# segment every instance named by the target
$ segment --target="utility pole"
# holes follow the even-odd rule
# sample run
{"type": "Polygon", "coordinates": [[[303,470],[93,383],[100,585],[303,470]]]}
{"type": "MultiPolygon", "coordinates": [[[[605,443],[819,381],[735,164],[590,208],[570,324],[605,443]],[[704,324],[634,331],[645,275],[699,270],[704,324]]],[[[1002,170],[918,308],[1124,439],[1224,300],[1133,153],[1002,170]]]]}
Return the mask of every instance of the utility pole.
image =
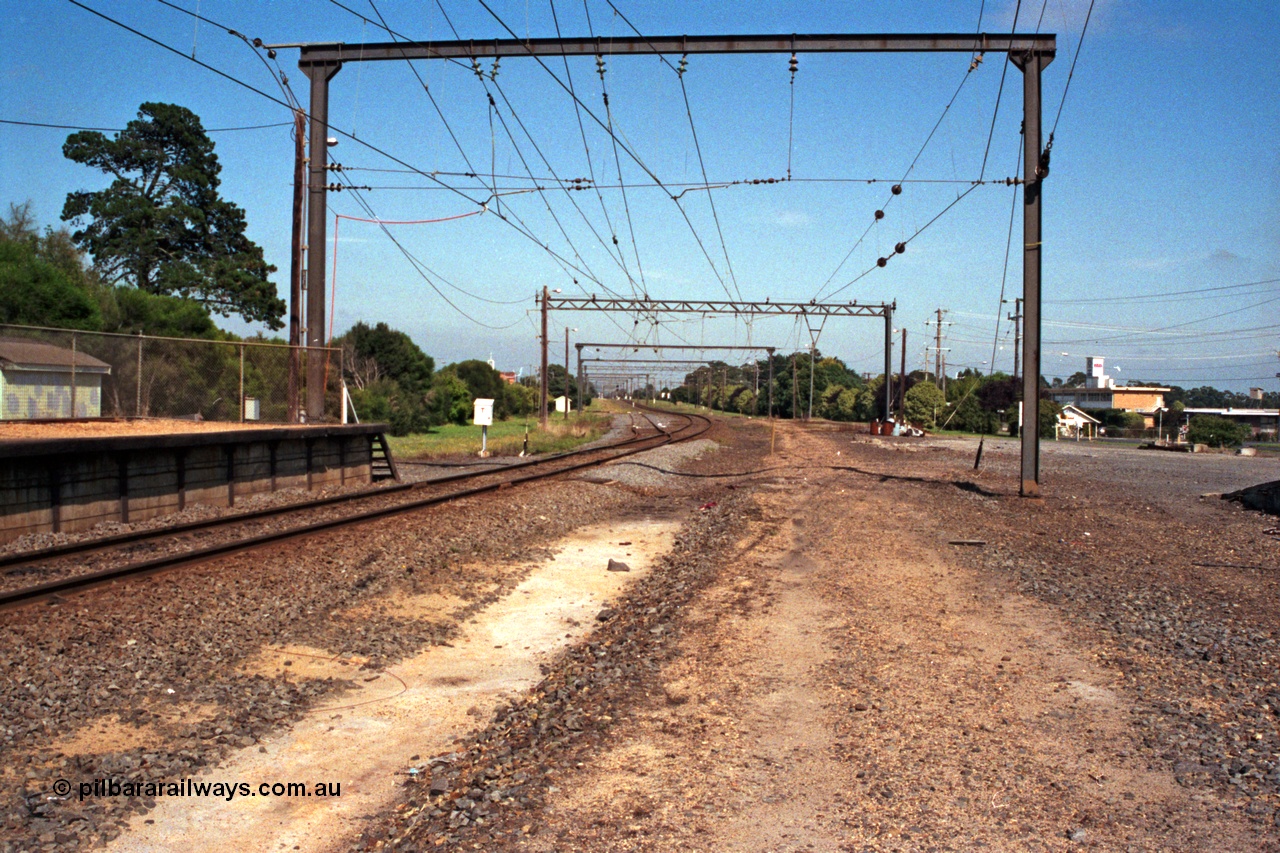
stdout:
{"type": "MultiPolygon", "coordinates": [[[[1015,298],[1015,313],[1006,318],[1015,322],[1015,328],[1014,366],[1013,375],[1015,382],[1020,374],[1021,325],[1022,317],[1022,297],[1015,298]]],[[[994,373],[994,365],[992,369],[994,373]]]]}
{"type": "Polygon", "coordinates": [[[942,308],[937,308],[936,313],[935,344],[935,385],[941,382],[941,348],[942,326],[942,308]]]}
{"type": "Polygon", "coordinates": [[[900,373],[898,393],[898,405],[899,411],[903,412],[905,421],[905,385],[907,348],[906,344],[907,334],[907,328],[901,329],[902,335],[900,362],[900,373]]]}
{"type": "Polygon", "coordinates": [[[548,397],[549,393],[548,370],[548,306],[549,292],[548,287],[544,284],[541,300],[541,325],[540,354],[541,358],[539,420],[541,428],[546,429],[548,421],[548,397]]]}
{"type": "Polygon", "coordinates": [[[582,351],[584,344],[580,343],[575,345],[577,358],[576,372],[577,380],[577,400],[580,412],[582,407],[582,401],[584,397],[585,382],[585,378],[583,374],[583,368],[582,351]]]}
{"type": "MultiPolygon", "coordinates": [[[[310,108],[307,215],[308,219],[307,245],[306,342],[308,347],[319,348],[325,346],[325,296],[324,291],[326,260],[327,197],[328,97],[329,80],[343,67],[339,60],[327,60],[322,62],[299,64],[310,79],[310,108]]],[[[327,355],[309,349],[306,374],[306,413],[308,422],[317,423],[323,421],[325,406],[325,369],[327,355]]]]}
{"type": "Polygon", "coordinates": [[[565,393],[565,420],[569,420],[570,398],[570,377],[568,369],[569,359],[569,340],[570,328],[566,326],[565,329],[565,393]]]}
{"type": "Polygon", "coordinates": [[[302,340],[302,237],[306,180],[306,154],[305,150],[306,114],[299,109],[294,115],[295,155],[290,283],[289,362],[287,405],[289,423],[299,422],[301,353],[299,348],[302,340]]]}
{"type": "Polygon", "coordinates": [[[814,366],[816,347],[811,344],[810,355],[810,374],[808,407],[806,420],[811,420],[812,416],[814,389],[814,366]]]}
{"type": "Polygon", "coordinates": [[[798,387],[797,368],[795,355],[793,353],[792,360],[793,377],[792,388],[792,420],[797,419],[798,391],[798,387]]]}

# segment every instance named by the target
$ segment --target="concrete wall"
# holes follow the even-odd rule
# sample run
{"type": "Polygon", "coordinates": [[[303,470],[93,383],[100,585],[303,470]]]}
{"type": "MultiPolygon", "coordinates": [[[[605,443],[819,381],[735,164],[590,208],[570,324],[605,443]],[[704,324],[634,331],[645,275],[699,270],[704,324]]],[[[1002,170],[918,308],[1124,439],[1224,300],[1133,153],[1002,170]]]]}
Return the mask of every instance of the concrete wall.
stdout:
{"type": "Polygon", "coordinates": [[[327,428],[260,431],[273,434],[254,438],[258,430],[200,435],[200,443],[167,442],[171,446],[139,447],[136,441],[97,440],[100,446],[18,456],[0,454],[0,543],[34,532],[79,532],[104,522],[135,522],[178,511],[192,505],[233,506],[250,495],[286,488],[314,488],[371,483],[371,431],[358,428],[351,432],[327,428]],[[221,441],[208,441],[210,435],[226,438],[221,441]]]}

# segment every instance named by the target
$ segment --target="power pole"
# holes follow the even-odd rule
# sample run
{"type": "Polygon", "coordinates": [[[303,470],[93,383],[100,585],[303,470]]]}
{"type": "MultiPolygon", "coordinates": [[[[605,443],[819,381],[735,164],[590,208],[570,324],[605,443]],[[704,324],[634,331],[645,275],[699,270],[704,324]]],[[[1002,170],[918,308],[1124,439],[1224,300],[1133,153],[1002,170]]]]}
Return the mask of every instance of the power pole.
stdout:
{"type": "MultiPolygon", "coordinates": [[[[1014,321],[1015,327],[1014,367],[1013,376],[1016,381],[1020,374],[1021,325],[1022,317],[1022,297],[1015,298],[1015,311],[1013,315],[1009,315],[1007,319],[1014,321]]],[[[994,372],[994,365],[991,370],[994,372]]]]}
{"type": "Polygon", "coordinates": [[[900,373],[898,393],[898,409],[904,413],[905,420],[905,386],[907,347],[906,345],[907,335],[907,328],[901,329],[902,337],[900,363],[900,373]]]}
{"type": "Polygon", "coordinates": [[[939,383],[941,375],[941,343],[942,321],[942,309],[938,308],[936,312],[935,345],[935,383],[939,383]]]}
{"type": "Polygon", "coordinates": [[[793,353],[792,362],[793,373],[792,394],[792,420],[797,419],[798,393],[798,379],[796,359],[793,353]]]}
{"type": "Polygon", "coordinates": [[[295,158],[290,282],[289,363],[287,408],[289,422],[297,423],[299,419],[299,399],[301,360],[300,346],[302,338],[302,237],[306,180],[306,154],[305,149],[306,115],[299,109],[295,114],[295,158]]]}
{"type": "Polygon", "coordinates": [[[810,355],[810,361],[809,394],[806,420],[811,420],[812,414],[814,391],[814,372],[816,347],[811,344],[810,355]]]}
{"type": "Polygon", "coordinates": [[[548,304],[549,292],[548,287],[544,285],[541,302],[541,329],[540,350],[541,360],[539,416],[540,426],[545,430],[548,420],[548,402],[549,388],[548,365],[548,304]]]}
{"type": "Polygon", "coordinates": [[[569,338],[570,328],[566,325],[565,332],[565,420],[569,420],[570,396],[570,378],[568,370],[569,358],[569,338]]]}

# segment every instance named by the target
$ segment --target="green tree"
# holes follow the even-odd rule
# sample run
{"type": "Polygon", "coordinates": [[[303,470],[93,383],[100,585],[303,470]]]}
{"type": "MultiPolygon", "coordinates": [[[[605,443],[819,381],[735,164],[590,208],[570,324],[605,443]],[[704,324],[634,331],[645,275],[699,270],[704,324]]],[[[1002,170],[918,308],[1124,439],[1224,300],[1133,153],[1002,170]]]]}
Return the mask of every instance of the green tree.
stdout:
{"type": "Polygon", "coordinates": [[[473,399],[480,398],[495,400],[495,416],[504,420],[508,415],[503,394],[504,382],[499,373],[486,362],[476,359],[455,363],[446,369],[451,370],[466,384],[473,399]]]}
{"type": "Polygon", "coordinates": [[[434,369],[434,360],[420,349],[406,333],[391,328],[383,321],[371,327],[363,322],[359,322],[333,343],[344,347],[348,355],[347,361],[353,384],[360,386],[385,378],[392,379],[407,392],[420,395],[425,394],[430,386],[434,369]]]}
{"type": "Polygon", "coordinates": [[[1196,415],[1191,418],[1188,431],[1188,440],[1193,443],[1204,444],[1215,447],[1239,446],[1252,435],[1249,425],[1237,423],[1226,418],[1210,415],[1196,415]]]}
{"type": "Polygon", "coordinates": [[[431,386],[426,399],[432,425],[436,425],[448,423],[465,424],[472,415],[473,398],[467,385],[450,367],[435,374],[432,379],[431,386]]]}
{"type": "Polygon", "coordinates": [[[94,330],[102,328],[101,311],[95,300],[60,269],[39,257],[36,247],[28,243],[3,240],[0,244],[0,323],[94,330]]]}
{"type": "Polygon", "coordinates": [[[8,217],[0,217],[0,323],[92,330],[100,330],[103,325],[102,313],[79,255],[66,232],[47,229],[43,235],[36,229],[30,201],[19,205],[10,203],[8,217]]]}
{"type": "Polygon", "coordinates": [[[61,217],[78,228],[72,235],[75,244],[92,255],[103,280],[110,284],[127,283],[149,293],[192,297],[222,317],[238,314],[250,322],[265,322],[271,329],[282,329],[285,306],[268,277],[276,269],[264,260],[262,249],[245,235],[246,223],[243,209],[219,196],[221,167],[198,117],[186,108],[172,104],[143,103],[137,117],[111,139],[96,130],[71,133],[63,147],[64,157],[114,177],[109,187],[98,191],[76,191],[68,194],[61,217]]]}
{"type": "Polygon", "coordinates": [[[1038,425],[1040,438],[1054,438],[1056,434],[1056,427],[1058,416],[1061,411],[1061,407],[1050,399],[1040,399],[1038,407],[1038,425]]]}
{"type": "Polygon", "coordinates": [[[944,393],[930,382],[920,382],[907,391],[904,400],[905,415],[908,422],[922,424],[930,430],[936,427],[938,417],[945,417],[947,402],[944,393]]]}

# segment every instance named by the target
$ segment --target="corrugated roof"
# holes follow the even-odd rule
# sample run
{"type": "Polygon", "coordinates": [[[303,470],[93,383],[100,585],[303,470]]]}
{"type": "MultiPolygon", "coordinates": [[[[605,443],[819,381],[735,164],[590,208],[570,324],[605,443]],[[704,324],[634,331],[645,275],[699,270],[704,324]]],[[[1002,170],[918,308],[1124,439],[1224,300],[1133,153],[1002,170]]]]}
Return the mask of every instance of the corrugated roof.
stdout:
{"type": "Polygon", "coordinates": [[[111,366],[107,363],[85,353],[32,340],[0,338],[0,366],[71,368],[73,364],[78,368],[96,369],[109,371],[111,366]]]}

